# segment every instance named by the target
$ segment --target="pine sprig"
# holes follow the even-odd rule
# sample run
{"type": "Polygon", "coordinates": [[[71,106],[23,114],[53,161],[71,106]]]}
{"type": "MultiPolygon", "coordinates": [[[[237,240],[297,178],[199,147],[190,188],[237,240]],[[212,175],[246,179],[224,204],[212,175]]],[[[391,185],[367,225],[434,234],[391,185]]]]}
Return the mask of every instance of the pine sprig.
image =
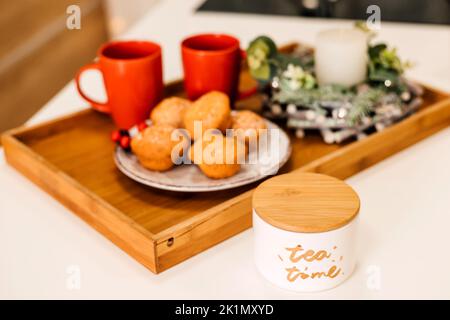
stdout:
{"type": "Polygon", "coordinates": [[[364,117],[369,115],[373,111],[376,104],[386,93],[384,90],[377,88],[370,88],[365,92],[361,93],[354,96],[352,100],[352,107],[350,110],[348,117],[348,121],[353,125],[357,123],[364,117]]]}

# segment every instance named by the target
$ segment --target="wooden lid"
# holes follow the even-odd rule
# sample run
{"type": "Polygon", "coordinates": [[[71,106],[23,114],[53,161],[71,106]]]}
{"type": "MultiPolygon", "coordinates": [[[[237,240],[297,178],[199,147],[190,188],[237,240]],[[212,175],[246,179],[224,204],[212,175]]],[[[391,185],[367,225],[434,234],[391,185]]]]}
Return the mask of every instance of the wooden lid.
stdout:
{"type": "Polygon", "coordinates": [[[354,190],[344,182],[335,178],[321,174],[307,173],[291,173],[274,177],[264,182],[256,188],[253,194],[253,207],[261,219],[280,229],[296,232],[309,233],[325,232],[339,228],[349,223],[359,213],[360,201],[358,196],[354,190]]]}

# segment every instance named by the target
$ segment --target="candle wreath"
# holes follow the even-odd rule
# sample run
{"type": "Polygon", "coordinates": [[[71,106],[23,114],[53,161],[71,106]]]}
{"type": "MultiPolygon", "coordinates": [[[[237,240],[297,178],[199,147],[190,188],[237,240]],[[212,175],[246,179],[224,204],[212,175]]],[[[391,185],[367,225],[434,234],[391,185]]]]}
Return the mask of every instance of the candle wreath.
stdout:
{"type": "Polygon", "coordinates": [[[300,47],[289,54],[279,52],[273,40],[266,36],[259,36],[251,42],[247,50],[247,61],[251,76],[258,81],[260,90],[264,97],[263,112],[266,117],[274,119],[286,119],[288,127],[296,129],[297,137],[303,137],[306,130],[312,129],[320,131],[326,143],[339,143],[352,137],[363,138],[372,132],[382,130],[386,127],[414,113],[422,103],[423,88],[404,77],[404,72],[411,64],[403,61],[397,55],[396,49],[389,47],[386,43],[371,44],[374,34],[364,28],[362,24],[357,24],[356,28],[367,32],[368,43],[366,80],[353,86],[347,86],[333,83],[320,85],[316,79],[314,64],[314,51],[310,48],[300,47]]]}

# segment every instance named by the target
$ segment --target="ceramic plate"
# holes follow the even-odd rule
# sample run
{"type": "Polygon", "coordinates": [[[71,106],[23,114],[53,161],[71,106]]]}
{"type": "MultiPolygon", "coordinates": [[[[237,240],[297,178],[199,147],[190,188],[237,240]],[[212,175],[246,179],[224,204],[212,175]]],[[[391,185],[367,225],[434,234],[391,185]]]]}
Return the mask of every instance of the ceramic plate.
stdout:
{"type": "MultiPolygon", "coordinates": [[[[211,179],[205,176],[197,166],[193,164],[185,164],[176,166],[170,170],[165,172],[152,171],[142,167],[135,155],[118,147],[115,150],[114,159],[119,170],[130,178],[140,183],[156,188],[166,190],[182,192],[203,192],[223,190],[229,189],[245,185],[259,180],[267,176],[276,174],[281,167],[286,163],[290,156],[291,152],[291,147],[289,138],[285,132],[275,124],[266,120],[268,129],[278,132],[277,138],[269,139],[267,146],[259,155],[259,159],[264,159],[253,164],[247,163],[241,165],[241,170],[235,175],[231,177],[222,179],[211,179]]],[[[132,135],[136,129],[131,129],[132,135]]]]}

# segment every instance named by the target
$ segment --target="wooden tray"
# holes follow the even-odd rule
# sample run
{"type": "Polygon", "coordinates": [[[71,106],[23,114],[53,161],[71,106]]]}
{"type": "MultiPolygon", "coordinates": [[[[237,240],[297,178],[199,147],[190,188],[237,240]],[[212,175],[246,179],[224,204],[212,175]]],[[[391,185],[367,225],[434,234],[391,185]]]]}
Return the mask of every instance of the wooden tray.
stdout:
{"type": "MultiPolygon", "coordinates": [[[[109,138],[114,126],[108,117],[91,110],[87,110],[35,126],[15,129],[3,134],[2,139],[7,161],[31,180],[58,200],[138,261],[155,273],[159,273],[196,254],[246,229],[251,227],[251,195],[255,184],[227,191],[187,194],[167,192],[140,185],[119,172],[113,161],[113,145],[109,138]]],[[[319,135],[298,139],[292,136],[293,154],[289,162],[282,168],[281,172],[296,170],[325,173],[339,178],[346,178],[450,125],[450,95],[427,87],[424,96],[425,103],[418,112],[405,120],[379,133],[374,134],[363,140],[339,145],[326,145],[319,135]]],[[[166,95],[183,95],[182,82],[175,82],[166,87],[166,95]]],[[[238,103],[237,108],[256,108],[259,104],[259,97],[254,97],[238,103]]],[[[243,71],[240,84],[244,88],[252,86],[253,82],[247,72],[243,71]]]]}

